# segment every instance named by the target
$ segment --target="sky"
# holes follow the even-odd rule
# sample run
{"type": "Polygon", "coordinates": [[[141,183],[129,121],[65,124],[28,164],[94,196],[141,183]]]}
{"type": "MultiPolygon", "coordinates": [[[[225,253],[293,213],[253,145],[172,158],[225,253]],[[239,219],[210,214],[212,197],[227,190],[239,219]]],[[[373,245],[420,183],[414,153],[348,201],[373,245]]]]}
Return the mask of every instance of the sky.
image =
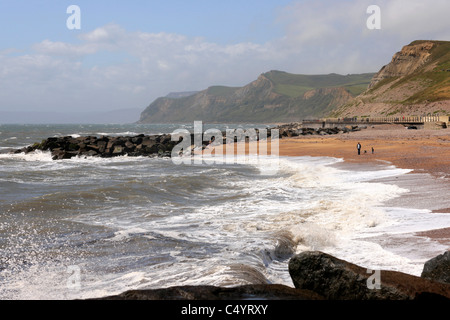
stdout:
{"type": "Polygon", "coordinates": [[[0,118],[10,114],[23,112],[48,114],[95,113],[97,117],[100,113],[124,109],[142,110],[158,97],[174,92],[203,90],[212,85],[243,86],[254,80],[262,73],[272,70],[301,74],[355,73],[376,72],[390,61],[393,54],[414,40],[450,40],[450,0],[330,0],[326,1],[316,0],[231,0],[227,1],[205,0],[131,0],[127,1],[109,0],[0,0],[0,118]],[[366,21],[373,18],[373,12],[366,12],[370,4],[380,7],[379,29],[369,29],[366,21]],[[74,21],[73,11],[66,12],[70,5],[76,5],[81,10],[74,21]],[[79,29],[67,26],[72,24],[79,20],[79,29]]]}

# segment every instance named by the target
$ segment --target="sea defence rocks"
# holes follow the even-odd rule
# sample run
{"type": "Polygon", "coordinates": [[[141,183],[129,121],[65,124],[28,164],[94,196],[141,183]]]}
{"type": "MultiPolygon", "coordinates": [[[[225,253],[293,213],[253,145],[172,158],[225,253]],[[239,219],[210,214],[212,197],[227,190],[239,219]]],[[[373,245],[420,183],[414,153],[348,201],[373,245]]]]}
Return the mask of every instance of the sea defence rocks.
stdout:
{"type": "MultiPolygon", "coordinates": [[[[90,156],[106,158],[128,155],[126,156],[133,156],[171,157],[173,148],[184,139],[183,136],[174,137],[170,134],[152,135],[147,135],[142,134],[135,136],[92,136],[74,137],[70,136],[58,137],[51,137],[29,146],[11,151],[11,153],[29,153],[38,150],[51,152],[53,160],[57,160],[70,159],[74,157],[85,157],[90,156]]],[[[221,132],[224,144],[241,141],[259,140],[260,134],[259,130],[255,129],[253,137],[244,131],[234,134],[229,134],[226,132],[221,132]]],[[[189,145],[192,153],[197,148],[204,148],[213,141],[209,140],[203,140],[204,136],[198,133],[192,133],[185,138],[190,139],[189,145]]],[[[271,136],[271,131],[267,130],[264,136],[266,138],[271,136]]]]}
{"type": "Polygon", "coordinates": [[[314,128],[304,127],[299,123],[291,123],[289,124],[285,124],[277,126],[276,129],[278,129],[280,138],[287,137],[292,137],[314,135],[328,135],[341,134],[359,131],[367,127],[362,126],[362,127],[356,125],[352,126],[351,125],[347,125],[343,127],[325,128],[314,128]]]}
{"type": "Polygon", "coordinates": [[[427,261],[424,266],[424,268],[420,277],[440,282],[445,283],[450,285],[450,251],[446,251],[445,253],[427,261]]]}
{"type": "Polygon", "coordinates": [[[400,272],[379,270],[377,275],[376,272],[336,258],[330,255],[320,252],[304,252],[292,257],[289,263],[289,271],[294,284],[296,288],[310,290],[330,300],[403,300],[450,299],[450,285],[406,274],[400,272]]]}
{"type": "MultiPolygon", "coordinates": [[[[136,136],[92,136],[74,137],[70,136],[58,137],[51,137],[29,146],[12,151],[12,153],[29,153],[37,150],[46,151],[50,151],[53,160],[57,160],[70,159],[74,157],[85,157],[90,156],[106,158],[118,156],[139,156],[170,157],[173,149],[184,138],[172,139],[172,134],[150,135],[141,134],[136,136]]],[[[310,135],[327,135],[351,132],[361,130],[356,126],[352,126],[341,128],[303,128],[298,124],[288,124],[266,129],[263,135],[260,129],[248,130],[236,130],[230,134],[226,131],[222,132],[222,144],[225,144],[242,141],[258,141],[261,139],[272,138],[272,134],[273,130],[278,130],[278,138],[291,137],[310,135]]],[[[204,148],[213,141],[209,140],[203,140],[204,136],[198,133],[190,133],[191,144],[189,144],[192,152],[197,148],[204,148]]]]}
{"type": "Polygon", "coordinates": [[[13,153],[28,153],[36,150],[47,151],[51,152],[53,160],[69,159],[78,156],[96,156],[105,158],[125,155],[134,156],[169,156],[173,148],[179,141],[172,141],[171,135],[146,135],[143,134],[129,137],[123,136],[114,137],[102,136],[98,137],[94,136],[76,137],[69,136],[61,137],[51,137],[44,140],[40,143],[36,143],[27,147],[13,151],[13,153]]]}

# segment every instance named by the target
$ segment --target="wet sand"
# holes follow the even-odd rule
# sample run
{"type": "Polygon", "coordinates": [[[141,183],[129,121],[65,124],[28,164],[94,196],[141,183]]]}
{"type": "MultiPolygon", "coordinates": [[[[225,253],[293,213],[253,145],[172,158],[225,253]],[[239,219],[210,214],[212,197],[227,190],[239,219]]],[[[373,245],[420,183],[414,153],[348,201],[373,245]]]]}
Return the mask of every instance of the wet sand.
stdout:
{"type": "Polygon", "coordinates": [[[450,179],[450,129],[434,130],[409,130],[400,125],[383,125],[366,128],[360,131],[343,134],[323,136],[304,136],[280,139],[280,156],[327,156],[341,158],[350,163],[366,163],[383,161],[391,163],[399,168],[412,169],[416,172],[428,173],[436,177],[450,179]],[[361,155],[358,156],[356,146],[359,141],[362,146],[361,155]],[[375,150],[372,155],[372,146],[375,150]]]}

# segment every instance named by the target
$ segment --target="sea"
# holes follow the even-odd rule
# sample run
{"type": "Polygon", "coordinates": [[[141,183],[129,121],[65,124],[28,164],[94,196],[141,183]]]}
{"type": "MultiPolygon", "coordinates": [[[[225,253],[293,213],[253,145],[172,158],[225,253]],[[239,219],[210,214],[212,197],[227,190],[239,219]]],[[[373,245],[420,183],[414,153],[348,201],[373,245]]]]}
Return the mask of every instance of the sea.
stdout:
{"type": "MultiPolygon", "coordinates": [[[[326,157],[274,157],[251,154],[226,161],[174,163],[171,158],[130,157],[124,156],[112,158],[78,157],[67,160],[53,161],[49,152],[35,152],[27,154],[12,154],[7,151],[24,147],[49,137],[68,136],[127,136],[170,133],[177,129],[193,130],[194,124],[112,124],[20,125],[0,124],[0,300],[63,300],[105,297],[136,289],[153,289],[184,285],[209,285],[229,287],[245,284],[276,283],[294,287],[288,269],[289,259],[295,254],[310,250],[322,251],[372,270],[393,270],[420,276],[424,262],[448,249],[445,245],[414,233],[450,226],[449,214],[431,212],[432,207],[413,205],[421,201],[400,201],[411,196],[415,186],[424,184],[424,177],[382,161],[377,165],[348,165],[341,159],[326,157]],[[277,169],[275,173],[264,169],[275,164],[277,169]]],[[[216,128],[221,130],[240,126],[231,124],[204,124],[203,129],[216,128]]],[[[264,127],[252,123],[246,127],[264,127]]]]}

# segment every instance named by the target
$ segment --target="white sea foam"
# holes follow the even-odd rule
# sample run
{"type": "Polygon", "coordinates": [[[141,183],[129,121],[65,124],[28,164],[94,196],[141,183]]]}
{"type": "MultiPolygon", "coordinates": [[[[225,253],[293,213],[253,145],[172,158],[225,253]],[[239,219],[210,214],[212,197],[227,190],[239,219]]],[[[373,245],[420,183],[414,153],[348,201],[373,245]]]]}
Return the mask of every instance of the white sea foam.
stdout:
{"type": "MultiPolygon", "coordinates": [[[[108,241],[116,241],[120,242],[121,241],[125,241],[129,239],[134,234],[144,233],[148,231],[142,228],[131,228],[129,229],[120,230],[116,232],[115,231],[114,237],[107,240],[108,241]]],[[[153,237],[148,237],[148,236],[146,237],[150,239],[153,237]]]]}
{"type": "MultiPolygon", "coordinates": [[[[156,159],[125,157],[107,159],[97,158],[81,158],[52,162],[54,166],[75,170],[75,175],[89,169],[89,179],[94,179],[100,184],[108,180],[121,180],[111,189],[102,189],[104,202],[95,209],[88,208],[68,220],[112,230],[108,236],[99,241],[102,250],[121,250],[119,256],[104,260],[112,270],[125,270],[92,276],[78,296],[91,297],[119,293],[131,288],[154,288],[185,284],[235,285],[255,281],[267,281],[292,285],[287,268],[287,260],[290,254],[307,250],[320,250],[365,267],[396,270],[417,275],[428,256],[443,248],[433,243],[424,243],[421,238],[411,238],[408,233],[450,226],[447,216],[443,214],[431,214],[429,210],[387,207],[386,202],[408,193],[408,189],[372,180],[406,174],[411,171],[388,166],[357,171],[338,168],[343,159],[303,157],[277,158],[251,156],[223,160],[215,165],[183,166],[170,166],[171,160],[164,161],[164,167],[155,166],[156,159]],[[155,189],[144,189],[151,193],[139,204],[127,199],[150,185],[155,189]],[[147,249],[142,256],[127,248],[134,243],[147,249]],[[277,175],[261,174],[268,165],[277,165],[277,175]],[[133,188],[127,191],[122,187],[129,183],[133,188]],[[135,265],[140,259],[152,262],[135,265]],[[159,203],[157,197],[164,197],[159,203]],[[420,247],[420,253],[414,251],[420,247]]],[[[42,166],[49,165],[52,155],[47,154],[6,155],[30,161],[41,161],[42,166]]]]}
{"type": "Polygon", "coordinates": [[[132,131],[126,131],[124,132],[97,132],[97,135],[104,136],[136,136],[140,134],[132,131]]]}
{"type": "Polygon", "coordinates": [[[48,162],[53,161],[52,158],[51,153],[47,151],[43,151],[37,150],[36,151],[25,154],[26,153],[20,153],[14,154],[10,153],[0,154],[0,159],[11,159],[28,161],[33,162],[48,162]]]}
{"type": "MultiPolygon", "coordinates": [[[[265,243],[270,247],[270,234],[282,230],[288,231],[297,245],[297,251],[310,250],[328,250],[354,262],[369,262],[368,257],[373,258],[372,264],[379,264],[390,267],[396,265],[406,271],[412,271],[407,258],[395,254],[370,241],[360,239],[381,232],[388,232],[389,228],[400,223],[399,219],[382,206],[384,202],[404,194],[409,191],[393,185],[368,182],[375,178],[405,174],[410,171],[389,167],[383,170],[357,172],[340,170],[329,166],[340,161],[339,159],[319,158],[290,158],[279,159],[280,174],[287,174],[287,177],[270,177],[261,184],[251,180],[223,181],[230,189],[237,188],[246,192],[248,196],[231,203],[213,204],[203,203],[191,212],[185,212],[181,215],[170,216],[163,220],[163,226],[152,221],[135,224],[146,230],[159,230],[164,236],[182,240],[202,240],[227,246],[231,252],[254,251],[265,243]],[[234,243],[229,242],[232,237],[241,240],[234,243]]],[[[265,165],[259,159],[250,158],[244,162],[256,166],[265,165]]],[[[127,229],[117,235],[130,234],[127,229]]],[[[412,228],[407,228],[402,231],[411,232],[412,228]]],[[[437,225],[433,223],[427,227],[433,228],[437,225]]],[[[131,226],[127,220],[127,228],[131,226]]]]}
{"type": "Polygon", "coordinates": [[[402,175],[412,171],[389,166],[374,170],[352,171],[312,166],[309,170],[300,165],[298,174],[293,174],[293,179],[314,190],[318,190],[323,187],[330,188],[322,193],[319,198],[310,200],[306,208],[302,209],[300,215],[308,211],[308,216],[302,224],[292,227],[291,231],[299,242],[298,251],[309,250],[324,250],[341,258],[365,266],[377,266],[381,268],[400,271],[416,275],[420,275],[424,262],[446,248],[438,243],[427,244],[427,253],[407,249],[414,238],[410,235],[415,232],[450,227],[450,218],[444,214],[431,214],[429,210],[420,210],[413,208],[397,208],[385,207],[384,203],[402,195],[407,194],[409,190],[394,185],[370,181],[377,179],[402,175]],[[381,236],[385,238],[400,236],[404,237],[403,242],[384,247],[380,243],[380,239],[374,237],[381,236]]]}

